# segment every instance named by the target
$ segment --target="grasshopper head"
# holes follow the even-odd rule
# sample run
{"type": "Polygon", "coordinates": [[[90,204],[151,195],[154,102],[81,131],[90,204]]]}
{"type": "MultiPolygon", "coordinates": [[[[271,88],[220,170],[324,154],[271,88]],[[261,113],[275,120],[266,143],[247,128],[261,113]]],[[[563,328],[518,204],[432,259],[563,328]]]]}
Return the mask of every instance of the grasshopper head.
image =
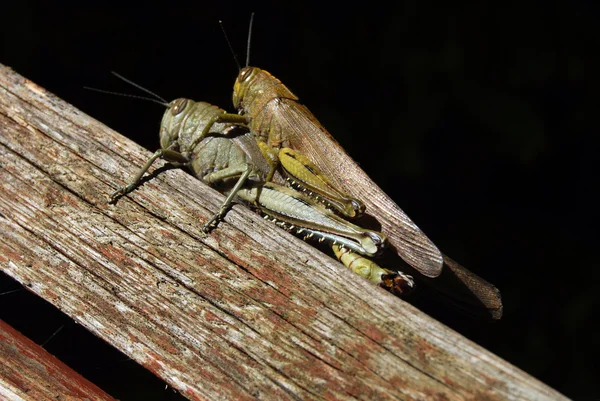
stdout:
{"type": "Polygon", "coordinates": [[[166,149],[172,144],[178,140],[181,124],[191,108],[193,108],[195,102],[191,100],[183,98],[178,98],[168,104],[168,108],[165,112],[161,123],[160,138],[161,148],[166,149]]]}
{"type": "Polygon", "coordinates": [[[256,78],[262,73],[266,73],[264,71],[256,67],[247,66],[240,70],[240,71],[234,85],[233,98],[233,104],[236,109],[239,110],[243,108],[243,102],[245,97],[256,78]]]}
{"type": "Polygon", "coordinates": [[[247,114],[253,117],[261,110],[272,100],[276,98],[284,98],[298,100],[296,96],[276,78],[266,71],[255,67],[248,66],[241,69],[234,85],[233,98],[234,107],[242,114],[247,114]]]}

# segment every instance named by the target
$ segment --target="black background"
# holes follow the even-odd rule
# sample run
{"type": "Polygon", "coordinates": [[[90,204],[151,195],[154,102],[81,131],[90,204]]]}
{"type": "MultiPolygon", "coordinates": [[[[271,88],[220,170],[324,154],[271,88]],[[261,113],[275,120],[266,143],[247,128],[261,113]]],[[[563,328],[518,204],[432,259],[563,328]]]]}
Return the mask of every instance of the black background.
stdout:
{"type": "MultiPolygon", "coordinates": [[[[594,1],[554,1],[449,5],[442,1],[398,2],[393,5],[362,3],[361,7],[305,3],[162,2],[160,6],[115,4],[111,6],[62,5],[21,1],[3,5],[0,44],[0,61],[150,150],[158,148],[158,128],[163,109],[151,103],[84,91],[84,85],[128,93],[137,92],[108,73],[116,71],[168,99],[184,97],[207,101],[231,110],[231,92],[237,69],[217,22],[221,19],[243,64],[250,12],[256,12],[250,63],[270,71],[296,93],[361,166],[447,254],[497,286],[502,291],[505,308],[503,320],[493,323],[478,322],[452,311],[433,313],[438,319],[484,347],[574,399],[597,399],[599,340],[597,332],[599,272],[595,246],[596,170],[597,149],[591,142],[598,133],[597,82],[600,8],[594,1]]],[[[44,347],[119,399],[174,399],[179,397],[158,381],[26,290],[0,295],[0,317],[40,344],[62,328],[44,347]]],[[[20,288],[18,284],[2,274],[0,293],[20,288]]]]}

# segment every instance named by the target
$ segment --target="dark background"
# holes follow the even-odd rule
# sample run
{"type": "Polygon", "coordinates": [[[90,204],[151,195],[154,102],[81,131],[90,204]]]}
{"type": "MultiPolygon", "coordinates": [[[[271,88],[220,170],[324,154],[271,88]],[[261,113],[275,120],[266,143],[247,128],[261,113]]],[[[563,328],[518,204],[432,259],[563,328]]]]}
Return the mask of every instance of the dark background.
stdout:
{"type": "MultiPolygon", "coordinates": [[[[392,6],[369,2],[360,7],[329,8],[322,3],[259,4],[206,1],[161,3],[160,7],[123,5],[90,7],[21,1],[3,5],[0,41],[0,61],[150,150],[158,148],[158,129],[163,110],[152,103],[88,92],[83,85],[133,94],[137,92],[108,73],[116,71],[168,99],[184,97],[207,101],[231,110],[231,92],[237,69],[218,25],[221,19],[243,64],[249,15],[256,12],[250,63],[270,71],[296,93],[343,146],[445,253],[496,285],[502,291],[505,308],[503,320],[493,323],[479,322],[453,311],[427,312],[459,332],[573,399],[598,399],[600,340],[598,334],[599,272],[595,246],[597,197],[592,193],[598,182],[595,166],[597,150],[590,139],[598,135],[597,81],[599,44],[597,1],[553,1],[450,5],[440,1],[398,2],[392,6]]],[[[0,295],[0,317],[40,344],[44,347],[119,399],[177,399],[161,382],[36,297],[23,290],[0,295]]],[[[12,279],[0,274],[0,293],[21,288],[12,279]]]]}

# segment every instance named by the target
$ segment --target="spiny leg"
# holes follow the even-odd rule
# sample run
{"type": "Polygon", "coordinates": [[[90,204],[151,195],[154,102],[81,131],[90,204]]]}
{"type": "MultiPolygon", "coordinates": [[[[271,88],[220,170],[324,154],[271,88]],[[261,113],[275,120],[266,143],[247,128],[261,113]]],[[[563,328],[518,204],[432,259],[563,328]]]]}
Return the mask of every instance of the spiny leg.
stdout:
{"type": "Polygon", "coordinates": [[[365,206],[360,200],[353,198],[340,189],[335,186],[324,172],[308,158],[300,153],[290,148],[282,148],[278,154],[278,159],[282,166],[287,176],[292,180],[292,184],[299,186],[304,190],[309,191],[311,196],[318,200],[322,200],[326,205],[330,206],[343,215],[350,218],[356,218],[363,214],[365,206]]]}
{"type": "Polygon", "coordinates": [[[120,188],[109,196],[109,203],[115,203],[118,198],[134,190],[139,184],[142,177],[154,162],[158,159],[162,159],[175,164],[178,166],[187,164],[188,160],[185,156],[178,152],[166,149],[159,149],[153,154],[142,168],[138,172],[131,182],[127,185],[120,188]]]}

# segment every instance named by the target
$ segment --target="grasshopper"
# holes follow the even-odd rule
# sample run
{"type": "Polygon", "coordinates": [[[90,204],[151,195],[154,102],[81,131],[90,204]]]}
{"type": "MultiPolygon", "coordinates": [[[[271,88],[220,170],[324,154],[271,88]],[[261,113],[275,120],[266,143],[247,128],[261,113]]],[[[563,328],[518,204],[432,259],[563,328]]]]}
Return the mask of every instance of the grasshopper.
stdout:
{"type": "Polygon", "coordinates": [[[441,252],[395,203],[392,199],[387,196],[347,154],[304,105],[300,104],[297,97],[277,79],[267,72],[255,67],[245,67],[240,72],[234,85],[233,104],[240,114],[247,117],[248,126],[257,136],[257,140],[266,148],[284,149],[292,148],[315,163],[335,188],[345,188],[349,193],[348,198],[359,204],[365,204],[369,213],[376,217],[381,225],[381,231],[387,235],[390,241],[404,260],[423,274],[429,277],[434,277],[440,275],[443,262],[441,252]]]}
{"type": "MultiPolygon", "coordinates": [[[[361,276],[397,295],[404,295],[412,289],[414,284],[411,276],[382,268],[365,256],[373,257],[381,253],[387,238],[379,232],[364,229],[345,220],[333,213],[319,201],[310,196],[275,182],[266,182],[267,177],[285,181],[274,169],[274,165],[266,160],[248,128],[235,122],[221,123],[221,116],[226,115],[225,111],[207,103],[180,98],[168,103],[163,100],[159,102],[167,107],[161,123],[160,136],[161,149],[156,151],[134,177],[129,184],[120,188],[110,195],[109,202],[114,203],[120,197],[134,190],[140,183],[142,177],[157,159],[163,159],[179,167],[186,167],[200,180],[210,185],[225,184],[226,198],[219,210],[203,227],[206,232],[224,216],[235,197],[242,199],[251,207],[283,228],[306,239],[313,239],[330,244],[337,258],[347,267],[361,276]]],[[[316,175],[320,174],[319,170],[314,170],[316,175]]]]}
{"type": "MultiPolygon", "coordinates": [[[[243,115],[249,128],[254,133],[263,153],[277,154],[282,164],[286,164],[285,153],[290,148],[309,160],[321,171],[328,188],[344,188],[349,195],[340,190],[343,207],[335,208],[348,217],[359,216],[365,209],[381,224],[381,232],[387,236],[390,243],[402,259],[426,277],[434,278],[440,275],[444,264],[450,269],[457,279],[491,314],[493,318],[501,318],[502,304],[499,291],[492,285],[441,253],[433,243],[387,194],[378,187],[327,131],[316,118],[283,83],[266,71],[259,68],[250,66],[247,53],[246,67],[241,68],[234,84],[233,105],[238,111],[238,116],[231,115],[232,121],[243,115]]],[[[299,182],[324,198],[328,195],[304,182],[299,182]]],[[[251,42],[248,34],[248,49],[251,42]]]]}
{"type": "Polygon", "coordinates": [[[383,192],[343,149],[314,116],[284,84],[265,70],[249,65],[249,52],[253,18],[252,13],[249,30],[246,66],[242,69],[234,52],[234,57],[240,69],[234,85],[232,101],[239,114],[225,114],[219,117],[221,122],[239,122],[241,116],[254,134],[262,152],[273,164],[280,163],[284,170],[297,178],[296,184],[311,191],[321,198],[326,199],[331,207],[346,217],[359,218],[365,210],[365,206],[381,225],[381,231],[386,234],[402,259],[428,278],[440,276],[443,264],[443,255],[433,243],[387,194],[383,192]],[[320,174],[312,174],[310,170],[319,169],[320,174]],[[303,178],[317,176],[316,180],[308,180],[303,178]],[[308,175],[302,166],[308,166],[308,175]],[[295,153],[290,158],[290,149],[295,153]],[[304,171],[297,171],[298,167],[304,171]]]}

